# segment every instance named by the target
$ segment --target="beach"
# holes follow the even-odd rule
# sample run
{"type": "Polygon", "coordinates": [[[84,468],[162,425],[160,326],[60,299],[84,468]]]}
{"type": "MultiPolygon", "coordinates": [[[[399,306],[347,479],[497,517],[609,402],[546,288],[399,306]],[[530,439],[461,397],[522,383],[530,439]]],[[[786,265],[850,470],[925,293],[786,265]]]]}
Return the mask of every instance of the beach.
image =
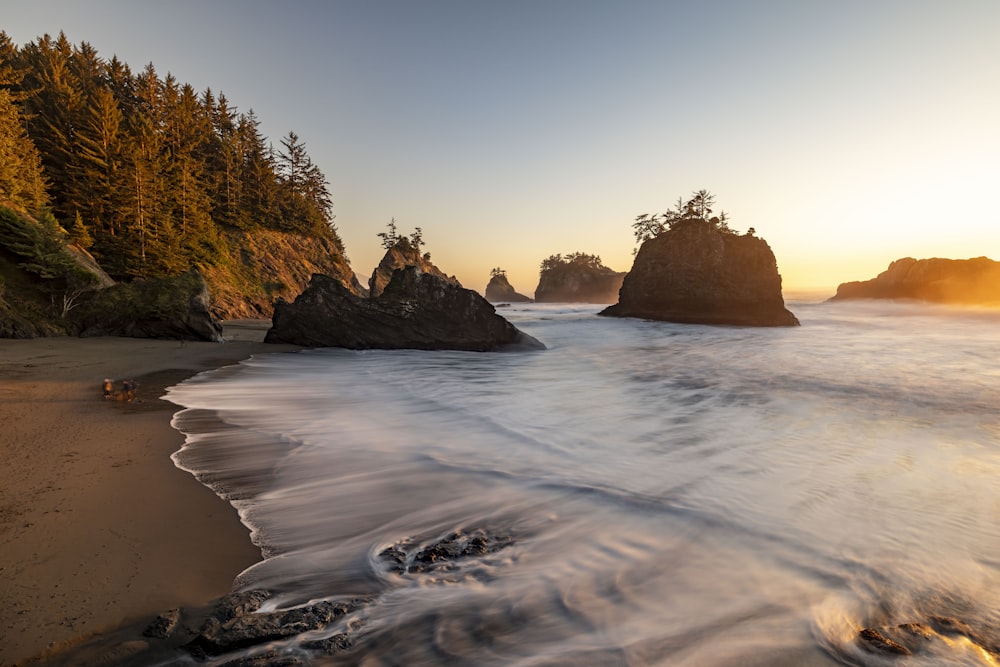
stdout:
{"type": "Polygon", "coordinates": [[[257,353],[294,349],[261,344],[252,324],[230,329],[224,344],[122,338],[5,340],[0,343],[0,443],[3,463],[0,477],[0,665],[25,664],[79,640],[128,623],[141,622],[171,608],[203,604],[230,591],[234,576],[261,558],[234,509],[188,473],[175,467],[169,456],[183,445],[183,436],[169,424],[178,407],[162,399],[165,388],[201,371],[232,364],[257,353]],[[127,378],[138,385],[134,402],[103,399],[103,378],[113,378],[116,391],[127,378]]]}

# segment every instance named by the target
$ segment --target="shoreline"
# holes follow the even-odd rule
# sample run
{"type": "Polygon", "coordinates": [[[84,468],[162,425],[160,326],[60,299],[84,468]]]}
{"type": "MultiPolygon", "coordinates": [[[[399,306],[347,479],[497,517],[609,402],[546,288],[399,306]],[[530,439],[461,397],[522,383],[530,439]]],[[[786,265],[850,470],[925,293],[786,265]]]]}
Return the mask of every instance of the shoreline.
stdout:
{"type": "Polygon", "coordinates": [[[246,324],[224,344],[124,338],[48,338],[2,341],[0,351],[0,443],[4,464],[0,472],[0,579],[0,636],[0,666],[32,664],[59,650],[125,625],[152,619],[170,608],[199,606],[230,592],[236,575],[262,558],[234,508],[170,459],[184,445],[184,436],[170,425],[180,407],[164,399],[165,389],[203,371],[234,364],[258,353],[293,351],[300,348],[257,342],[246,324]],[[102,400],[101,383],[106,376],[115,380],[116,389],[126,377],[139,383],[134,403],[102,400]]]}

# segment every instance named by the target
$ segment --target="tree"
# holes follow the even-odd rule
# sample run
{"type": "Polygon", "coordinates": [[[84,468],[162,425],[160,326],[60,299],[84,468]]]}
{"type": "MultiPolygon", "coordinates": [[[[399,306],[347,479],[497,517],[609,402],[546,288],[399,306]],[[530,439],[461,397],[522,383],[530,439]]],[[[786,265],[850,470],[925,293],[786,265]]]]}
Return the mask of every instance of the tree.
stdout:
{"type": "Polygon", "coordinates": [[[506,278],[506,271],[500,267],[496,267],[491,270],[491,278],[506,278]]]}
{"type": "Polygon", "coordinates": [[[673,209],[669,209],[661,215],[655,214],[642,214],[636,217],[632,225],[634,235],[638,244],[654,238],[683,221],[694,220],[701,220],[711,225],[724,233],[734,233],[729,226],[727,214],[722,210],[718,216],[712,216],[715,195],[704,189],[693,192],[692,197],[685,202],[679,197],[673,209]]]}
{"type": "Polygon", "coordinates": [[[382,239],[382,247],[387,250],[388,250],[395,246],[400,239],[394,217],[387,224],[387,230],[384,232],[380,232],[376,235],[382,239]]]}
{"type": "Polygon", "coordinates": [[[84,249],[90,248],[93,244],[93,239],[83,222],[82,216],[77,212],[72,226],[69,231],[70,240],[76,245],[84,249]]]}
{"type": "Polygon", "coordinates": [[[414,231],[410,234],[410,242],[414,249],[419,253],[421,248],[424,244],[422,236],[422,231],[421,227],[416,227],[414,231]]]}
{"type": "Polygon", "coordinates": [[[46,181],[43,170],[41,157],[25,131],[22,122],[22,117],[8,90],[0,88],[0,199],[16,207],[35,213],[47,204],[46,181]]]}

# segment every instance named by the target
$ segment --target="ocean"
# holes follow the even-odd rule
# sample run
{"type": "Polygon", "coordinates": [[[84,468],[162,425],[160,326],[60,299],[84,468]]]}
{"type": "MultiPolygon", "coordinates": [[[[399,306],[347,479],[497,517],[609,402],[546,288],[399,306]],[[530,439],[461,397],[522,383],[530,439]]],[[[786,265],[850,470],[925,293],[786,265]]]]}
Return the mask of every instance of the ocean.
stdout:
{"type": "Polygon", "coordinates": [[[1000,631],[1000,313],[893,302],[790,302],[803,326],[794,328],[713,327],[597,317],[598,306],[527,304],[499,309],[514,325],[548,345],[547,351],[495,353],[319,350],[259,355],[236,366],[204,373],[168,390],[168,399],[184,407],[173,420],[187,441],[174,460],[235,505],[265,558],[238,576],[236,588],[271,590],[265,611],[362,596],[370,603],[308,639],[347,633],[353,647],[343,655],[326,656],[304,649],[302,637],[271,643],[268,650],[313,664],[521,666],[590,665],[996,665],[1000,631]],[[905,657],[889,655],[858,638],[862,628],[892,628],[919,622],[920,649],[905,657]],[[481,536],[491,548],[412,569],[420,551],[453,536],[481,536]]]}

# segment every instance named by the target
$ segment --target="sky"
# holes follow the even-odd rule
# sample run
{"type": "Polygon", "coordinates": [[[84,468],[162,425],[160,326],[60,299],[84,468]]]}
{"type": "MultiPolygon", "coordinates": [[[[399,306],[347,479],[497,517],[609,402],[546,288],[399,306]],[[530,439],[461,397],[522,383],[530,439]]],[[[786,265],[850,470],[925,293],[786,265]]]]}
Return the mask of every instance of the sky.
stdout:
{"type": "Polygon", "coordinates": [[[662,212],[697,189],[709,189],[737,232],[752,227],[773,249],[787,294],[805,289],[833,293],[840,282],[872,278],[899,257],[1000,258],[1000,4],[997,0],[687,0],[326,1],[178,0],[171,1],[1,0],[0,27],[19,45],[62,30],[72,43],[89,42],[105,59],[116,55],[138,72],[148,63],[201,91],[223,92],[239,111],[253,110],[273,145],[293,130],[329,180],[338,227],[354,269],[365,280],[383,254],[377,235],[393,217],[403,233],[420,227],[434,263],[469,287],[483,291],[493,267],[503,267],[516,290],[532,295],[544,257],[578,251],[595,254],[617,271],[630,269],[635,245],[631,225],[638,214],[662,212]]]}

